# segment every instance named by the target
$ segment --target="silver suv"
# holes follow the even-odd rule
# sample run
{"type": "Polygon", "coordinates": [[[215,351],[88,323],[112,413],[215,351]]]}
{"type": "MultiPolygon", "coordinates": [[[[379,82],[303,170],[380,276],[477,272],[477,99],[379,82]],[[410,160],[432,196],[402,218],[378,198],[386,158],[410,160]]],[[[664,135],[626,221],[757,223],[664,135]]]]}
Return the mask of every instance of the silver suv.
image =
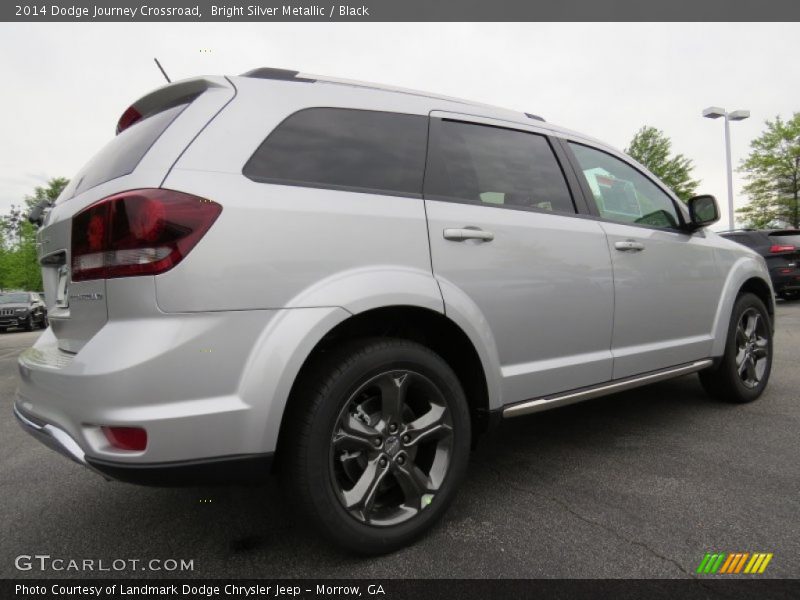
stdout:
{"type": "Polygon", "coordinates": [[[172,83],[141,98],[122,114],[115,138],[78,173],[44,218],[38,241],[51,327],[18,359],[21,381],[14,411],[22,426],[49,446],[109,478],[140,483],[172,484],[268,474],[274,461],[294,500],[322,533],[345,547],[364,553],[387,552],[415,539],[442,516],[465,475],[470,448],[495,422],[697,371],[710,395],[731,402],[752,402],[763,392],[769,378],[772,354],[773,291],[762,257],[703,228],[719,217],[714,198],[701,195],[684,204],[640,165],[601,142],[545,122],[536,116],[423,93],[274,69],[257,69],[238,77],[203,77],[172,83]]]}

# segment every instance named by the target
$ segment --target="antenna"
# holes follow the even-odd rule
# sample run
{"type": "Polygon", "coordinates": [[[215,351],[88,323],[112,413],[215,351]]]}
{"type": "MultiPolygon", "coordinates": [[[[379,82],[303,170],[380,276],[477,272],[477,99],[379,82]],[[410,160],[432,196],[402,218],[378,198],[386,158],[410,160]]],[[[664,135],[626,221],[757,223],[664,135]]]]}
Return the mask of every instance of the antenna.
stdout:
{"type": "Polygon", "coordinates": [[[170,83],[172,82],[161,65],[157,58],[154,58],[154,60],[159,69],[169,84],[170,83]]]}

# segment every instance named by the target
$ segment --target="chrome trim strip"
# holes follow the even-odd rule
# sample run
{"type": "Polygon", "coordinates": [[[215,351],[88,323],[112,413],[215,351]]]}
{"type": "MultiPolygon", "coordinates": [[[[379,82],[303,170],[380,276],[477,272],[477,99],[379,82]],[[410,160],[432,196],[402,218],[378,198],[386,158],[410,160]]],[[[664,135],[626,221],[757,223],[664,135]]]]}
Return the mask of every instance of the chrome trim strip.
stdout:
{"type": "Polygon", "coordinates": [[[61,429],[50,424],[40,425],[27,418],[15,404],[13,407],[14,415],[26,431],[54,450],[82,465],[88,466],[86,461],[84,452],[71,436],[61,429]]]}
{"type": "Polygon", "coordinates": [[[578,391],[569,392],[558,395],[526,401],[506,407],[503,411],[504,418],[510,418],[533,413],[613,393],[635,388],[644,385],[699,371],[713,364],[712,359],[705,359],[684,365],[627,379],[598,385],[578,391]]]}

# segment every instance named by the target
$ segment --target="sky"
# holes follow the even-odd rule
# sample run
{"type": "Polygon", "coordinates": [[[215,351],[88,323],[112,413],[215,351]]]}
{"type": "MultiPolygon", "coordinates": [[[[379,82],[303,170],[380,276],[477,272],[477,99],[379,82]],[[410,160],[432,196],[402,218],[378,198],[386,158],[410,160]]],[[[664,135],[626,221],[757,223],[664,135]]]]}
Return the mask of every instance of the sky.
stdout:
{"type": "MultiPolygon", "coordinates": [[[[715,194],[723,211],[720,229],[728,222],[723,120],[702,119],[702,108],[750,109],[751,119],[730,124],[734,167],[749,153],[749,142],[764,130],[764,120],[800,112],[800,79],[797,65],[800,43],[796,24],[566,23],[475,24],[375,23],[64,23],[0,24],[0,29],[0,134],[5,142],[0,147],[0,214],[54,176],[71,177],[113,134],[120,115],[133,101],[165,82],[152,59],[157,56],[172,80],[204,74],[236,75],[256,67],[269,66],[424,90],[542,115],[546,120],[591,135],[623,150],[642,125],[658,127],[672,139],[673,150],[695,161],[694,178],[702,180],[697,192],[715,194]]],[[[741,175],[734,173],[735,206],[745,205],[741,175]]]]}

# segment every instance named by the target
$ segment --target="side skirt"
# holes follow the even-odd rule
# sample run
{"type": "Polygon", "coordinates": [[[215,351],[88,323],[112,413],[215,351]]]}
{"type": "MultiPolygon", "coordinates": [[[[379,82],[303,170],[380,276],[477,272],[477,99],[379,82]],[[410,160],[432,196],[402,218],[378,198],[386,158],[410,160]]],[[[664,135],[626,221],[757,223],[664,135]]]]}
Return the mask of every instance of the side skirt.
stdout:
{"type": "Polygon", "coordinates": [[[600,384],[545,397],[527,400],[507,406],[503,410],[503,418],[510,418],[538,412],[590,399],[623,391],[645,385],[700,371],[713,365],[713,359],[705,359],[665,369],[610,382],[600,384]]]}

